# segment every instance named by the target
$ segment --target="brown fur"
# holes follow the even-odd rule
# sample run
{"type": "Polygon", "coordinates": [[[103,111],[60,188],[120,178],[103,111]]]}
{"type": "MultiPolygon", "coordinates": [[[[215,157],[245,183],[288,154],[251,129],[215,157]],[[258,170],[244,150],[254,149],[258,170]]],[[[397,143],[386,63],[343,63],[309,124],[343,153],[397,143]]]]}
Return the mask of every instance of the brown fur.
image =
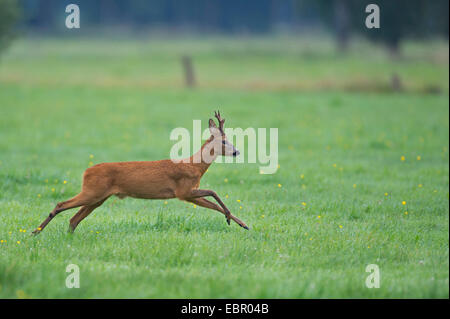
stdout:
{"type": "MultiPolygon", "coordinates": [[[[224,120],[220,118],[220,114],[215,113],[220,125],[221,139],[214,139],[212,135],[197,153],[190,157],[188,161],[176,163],[170,160],[102,163],[89,168],[84,172],[81,192],[71,199],[57,204],[54,209],[47,218],[33,233],[36,234],[43,230],[48,223],[59,213],[65,210],[77,207],[83,207],[71,218],[69,231],[73,232],[79,223],[108,198],[114,195],[120,198],[131,197],[145,199],[169,199],[176,198],[194,203],[200,206],[216,210],[224,214],[229,225],[231,219],[244,228],[249,229],[241,220],[233,216],[215,192],[208,190],[198,189],[202,177],[210,165],[202,159],[200,163],[194,163],[194,157],[199,155],[206,146],[211,146],[214,142],[216,147],[211,149],[210,153],[214,158],[220,155],[231,155],[236,156],[238,152],[231,143],[221,143],[227,139],[223,131],[223,124],[224,120]],[[206,196],[213,196],[219,205],[202,198],[206,196]]],[[[214,121],[210,120],[210,132],[217,128],[214,121]]]]}

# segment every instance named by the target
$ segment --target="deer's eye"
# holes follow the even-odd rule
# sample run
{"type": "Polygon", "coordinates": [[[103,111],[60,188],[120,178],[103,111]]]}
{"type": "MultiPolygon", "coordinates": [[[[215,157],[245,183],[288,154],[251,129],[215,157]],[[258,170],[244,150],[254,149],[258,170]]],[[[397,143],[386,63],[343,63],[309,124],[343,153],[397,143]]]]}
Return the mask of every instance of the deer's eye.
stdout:
{"type": "Polygon", "coordinates": [[[226,142],[224,139],[222,142],[225,146],[226,142]]]}

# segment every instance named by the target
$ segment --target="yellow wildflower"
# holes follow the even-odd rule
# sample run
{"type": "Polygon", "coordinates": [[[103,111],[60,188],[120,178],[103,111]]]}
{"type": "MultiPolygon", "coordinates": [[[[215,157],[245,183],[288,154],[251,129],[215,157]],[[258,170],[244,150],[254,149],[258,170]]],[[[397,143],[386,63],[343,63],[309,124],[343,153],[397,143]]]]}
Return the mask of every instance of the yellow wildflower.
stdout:
{"type": "Polygon", "coordinates": [[[19,299],[25,299],[27,297],[25,292],[22,290],[18,290],[17,289],[16,294],[19,299]]]}

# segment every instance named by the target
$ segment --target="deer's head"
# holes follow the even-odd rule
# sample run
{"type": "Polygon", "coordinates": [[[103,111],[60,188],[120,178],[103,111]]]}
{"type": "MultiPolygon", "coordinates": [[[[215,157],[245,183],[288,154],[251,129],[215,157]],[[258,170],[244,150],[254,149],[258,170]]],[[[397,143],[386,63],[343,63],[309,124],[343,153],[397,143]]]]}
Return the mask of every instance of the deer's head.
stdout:
{"type": "Polygon", "coordinates": [[[224,125],[225,119],[222,119],[219,112],[215,112],[215,116],[219,123],[219,127],[217,127],[213,119],[209,119],[209,128],[212,135],[210,144],[213,148],[216,155],[229,156],[237,156],[241,153],[234,147],[234,145],[228,141],[224,131],[224,125]]]}

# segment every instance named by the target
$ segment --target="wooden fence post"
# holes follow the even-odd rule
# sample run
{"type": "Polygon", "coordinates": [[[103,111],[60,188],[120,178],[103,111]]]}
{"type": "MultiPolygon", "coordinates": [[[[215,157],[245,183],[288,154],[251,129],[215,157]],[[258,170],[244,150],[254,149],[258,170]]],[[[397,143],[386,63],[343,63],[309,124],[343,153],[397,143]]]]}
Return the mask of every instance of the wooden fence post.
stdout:
{"type": "Polygon", "coordinates": [[[184,79],[186,87],[192,88],[196,86],[195,75],[193,67],[192,60],[190,56],[183,56],[182,58],[182,62],[184,74],[184,79]]]}

